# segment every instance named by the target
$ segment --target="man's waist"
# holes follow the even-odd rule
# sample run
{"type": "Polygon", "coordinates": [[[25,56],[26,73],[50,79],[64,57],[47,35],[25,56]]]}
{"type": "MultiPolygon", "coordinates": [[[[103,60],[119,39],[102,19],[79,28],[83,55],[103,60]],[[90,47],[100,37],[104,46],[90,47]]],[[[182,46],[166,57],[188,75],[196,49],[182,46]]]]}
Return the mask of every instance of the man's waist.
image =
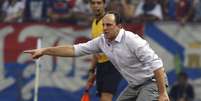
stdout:
{"type": "Polygon", "coordinates": [[[136,85],[130,84],[130,88],[131,87],[134,89],[140,88],[141,86],[146,85],[148,84],[156,81],[155,77],[151,77],[149,78],[143,82],[139,84],[136,85]]]}

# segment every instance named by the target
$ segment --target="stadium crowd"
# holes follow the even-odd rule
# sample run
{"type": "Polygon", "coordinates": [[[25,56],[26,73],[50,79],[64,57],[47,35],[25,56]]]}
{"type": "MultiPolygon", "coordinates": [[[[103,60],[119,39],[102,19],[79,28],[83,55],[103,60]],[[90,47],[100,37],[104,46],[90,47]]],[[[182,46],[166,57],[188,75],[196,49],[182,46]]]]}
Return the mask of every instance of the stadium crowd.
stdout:
{"type": "MultiPolygon", "coordinates": [[[[91,18],[88,16],[91,16],[92,12],[90,10],[89,4],[89,0],[0,0],[1,9],[0,10],[0,21],[3,22],[30,22],[34,21],[36,22],[40,21],[47,22],[61,22],[77,24],[89,25],[91,18]]],[[[107,0],[106,4],[107,4],[106,10],[115,10],[121,13],[125,20],[125,23],[138,23],[150,21],[158,21],[171,20],[181,22],[179,23],[184,24],[189,21],[194,22],[199,22],[201,19],[201,0],[107,0]]]]}

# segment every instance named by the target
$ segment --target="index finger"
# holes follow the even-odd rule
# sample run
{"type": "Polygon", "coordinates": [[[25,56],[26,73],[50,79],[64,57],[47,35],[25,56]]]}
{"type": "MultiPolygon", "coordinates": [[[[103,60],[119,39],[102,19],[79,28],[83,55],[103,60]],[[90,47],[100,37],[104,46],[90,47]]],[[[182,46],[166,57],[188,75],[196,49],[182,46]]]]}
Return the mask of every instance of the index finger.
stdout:
{"type": "Polygon", "coordinates": [[[33,53],[35,51],[31,50],[25,50],[24,53],[33,53]]]}

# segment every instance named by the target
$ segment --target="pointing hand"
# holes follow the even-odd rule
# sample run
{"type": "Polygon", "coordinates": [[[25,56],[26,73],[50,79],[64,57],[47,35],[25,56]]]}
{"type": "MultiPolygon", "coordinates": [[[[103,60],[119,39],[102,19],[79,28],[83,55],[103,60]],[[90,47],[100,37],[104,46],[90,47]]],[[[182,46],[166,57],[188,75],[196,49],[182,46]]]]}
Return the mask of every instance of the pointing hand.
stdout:
{"type": "Polygon", "coordinates": [[[43,57],[43,49],[41,48],[42,49],[37,49],[29,50],[25,50],[24,53],[26,53],[31,54],[33,59],[37,59],[41,57],[42,55],[43,57]]]}

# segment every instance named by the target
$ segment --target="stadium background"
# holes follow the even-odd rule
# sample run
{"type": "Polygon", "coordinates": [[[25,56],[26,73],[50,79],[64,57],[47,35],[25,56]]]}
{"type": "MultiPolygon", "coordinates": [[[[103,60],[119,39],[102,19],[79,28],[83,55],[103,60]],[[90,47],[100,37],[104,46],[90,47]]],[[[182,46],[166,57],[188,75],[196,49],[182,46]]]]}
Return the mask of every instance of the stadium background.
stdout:
{"type": "MultiPolygon", "coordinates": [[[[28,54],[23,54],[24,50],[35,48],[37,47],[37,42],[38,38],[42,38],[42,47],[54,46],[69,43],[71,44],[79,42],[83,42],[89,39],[90,27],[88,27],[78,24],[71,23],[49,22],[18,22],[6,23],[2,21],[0,24],[0,101],[33,101],[34,93],[35,63],[28,54]]],[[[163,21],[152,23],[125,24],[125,28],[129,30],[141,35],[145,38],[164,61],[164,66],[167,72],[170,87],[176,82],[176,74],[183,70],[190,76],[190,83],[194,86],[196,95],[195,101],[201,101],[201,53],[201,26],[199,22],[193,23],[189,22],[183,25],[182,25],[174,19],[174,21],[163,21]]],[[[86,83],[87,75],[91,60],[91,55],[77,58],[65,58],[45,56],[40,61],[40,72],[39,101],[80,101],[80,98],[83,93],[84,87],[86,83]]],[[[170,12],[168,12],[171,17],[175,17],[174,13],[175,7],[172,2],[175,0],[167,0],[171,1],[169,5],[170,12]]],[[[98,101],[96,96],[95,87],[90,90],[92,101],[98,101]]],[[[127,85],[124,79],[119,87],[118,93],[127,85]]]]}

